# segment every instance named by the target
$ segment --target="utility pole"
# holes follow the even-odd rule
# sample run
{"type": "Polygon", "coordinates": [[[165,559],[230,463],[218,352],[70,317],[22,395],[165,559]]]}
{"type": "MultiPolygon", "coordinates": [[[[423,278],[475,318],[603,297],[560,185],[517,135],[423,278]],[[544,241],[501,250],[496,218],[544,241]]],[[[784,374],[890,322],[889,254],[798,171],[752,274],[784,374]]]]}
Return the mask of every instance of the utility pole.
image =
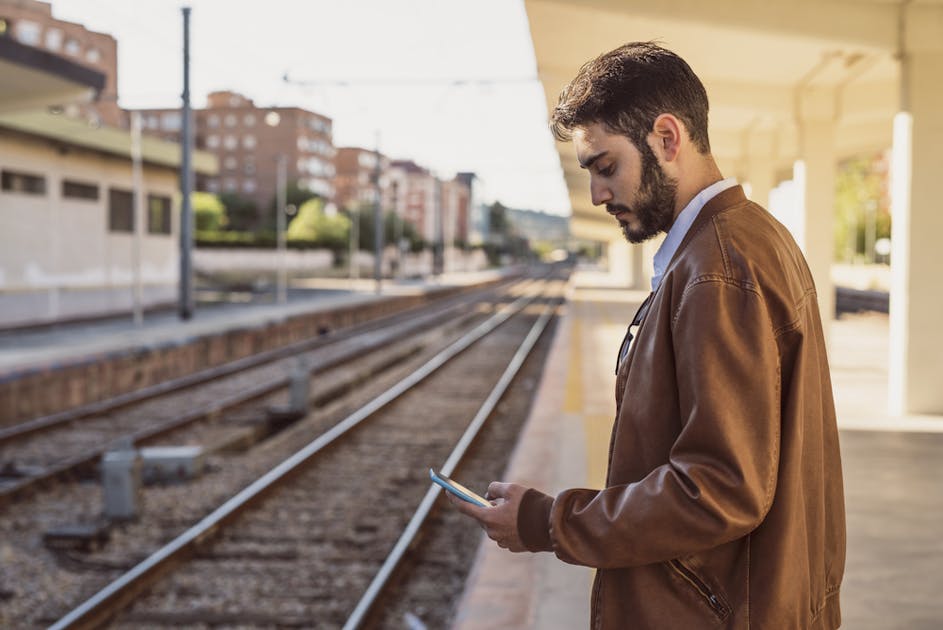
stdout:
{"type": "Polygon", "coordinates": [[[189,29],[190,7],[182,7],[183,25],[184,84],[182,96],[182,141],[181,181],[182,205],[180,227],[180,277],[179,318],[186,320],[191,319],[193,312],[192,269],[191,260],[193,237],[193,216],[191,203],[192,179],[191,159],[193,147],[193,136],[191,124],[191,112],[189,82],[190,53],[189,46],[189,29]]]}
{"type": "Polygon", "coordinates": [[[286,244],[286,215],[287,179],[287,157],[284,153],[280,153],[277,158],[277,201],[276,206],[277,254],[277,304],[283,304],[287,302],[286,244]]]}
{"type": "Polygon", "coordinates": [[[403,251],[403,240],[404,220],[400,213],[399,206],[399,187],[398,182],[394,180],[391,185],[391,194],[394,212],[395,241],[397,254],[396,259],[396,272],[395,276],[402,279],[403,273],[404,256],[403,251]]]}
{"type": "Polygon", "coordinates": [[[380,133],[377,131],[376,138],[375,158],[376,158],[374,178],[375,188],[374,229],[375,227],[374,250],[374,274],[376,286],[376,293],[379,295],[382,291],[382,264],[384,236],[383,231],[382,203],[381,184],[381,155],[379,150],[380,138],[380,133]]]}
{"type": "Polygon", "coordinates": [[[133,189],[132,206],[133,215],[132,220],[133,229],[132,250],[133,302],[133,319],[136,327],[140,327],[143,323],[143,317],[141,263],[141,255],[144,226],[144,210],[141,138],[141,115],[139,111],[131,111],[131,146],[132,168],[132,185],[133,189]]]}
{"type": "Polygon", "coordinates": [[[442,274],[443,270],[444,223],[443,218],[442,183],[438,176],[434,176],[434,226],[435,240],[433,246],[433,275],[438,276],[442,274]]]}

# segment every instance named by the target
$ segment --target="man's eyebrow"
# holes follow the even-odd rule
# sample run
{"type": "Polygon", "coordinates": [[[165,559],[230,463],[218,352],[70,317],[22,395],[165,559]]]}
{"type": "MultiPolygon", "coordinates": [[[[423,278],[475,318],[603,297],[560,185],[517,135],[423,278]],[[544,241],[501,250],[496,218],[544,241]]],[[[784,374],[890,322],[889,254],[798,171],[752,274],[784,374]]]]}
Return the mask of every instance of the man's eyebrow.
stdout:
{"type": "Polygon", "coordinates": [[[591,156],[585,161],[580,161],[580,167],[584,169],[588,169],[600,158],[608,154],[608,151],[602,151],[598,153],[591,156]]]}

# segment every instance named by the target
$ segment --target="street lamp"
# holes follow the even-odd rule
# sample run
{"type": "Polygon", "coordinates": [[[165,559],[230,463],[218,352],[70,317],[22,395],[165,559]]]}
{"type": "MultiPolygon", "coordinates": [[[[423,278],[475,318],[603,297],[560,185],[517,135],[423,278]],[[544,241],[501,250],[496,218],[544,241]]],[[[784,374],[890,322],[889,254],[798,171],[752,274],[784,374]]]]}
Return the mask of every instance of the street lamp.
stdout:
{"type": "MultiPolygon", "coordinates": [[[[286,229],[285,220],[287,189],[287,157],[285,153],[279,152],[276,157],[276,234],[277,246],[276,299],[278,304],[285,304],[287,300],[286,245],[285,233],[286,229]]],[[[275,111],[269,111],[264,117],[265,124],[274,128],[280,124],[280,114],[275,111]]]]}

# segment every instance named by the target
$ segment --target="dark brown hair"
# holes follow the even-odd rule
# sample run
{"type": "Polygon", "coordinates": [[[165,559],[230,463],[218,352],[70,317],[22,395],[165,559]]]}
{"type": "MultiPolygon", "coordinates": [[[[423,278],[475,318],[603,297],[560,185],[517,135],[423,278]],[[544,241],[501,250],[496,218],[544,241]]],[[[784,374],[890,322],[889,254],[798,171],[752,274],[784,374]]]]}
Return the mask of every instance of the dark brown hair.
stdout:
{"type": "Polygon", "coordinates": [[[709,153],[708,124],[708,99],[703,85],[686,62],[674,53],[652,42],[632,42],[599,56],[582,66],[576,77],[562,90],[551,118],[551,130],[558,140],[565,141],[570,139],[575,128],[600,122],[613,133],[625,135],[638,148],[643,147],[656,118],[663,113],[673,114],[683,122],[693,143],[701,153],[709,153]]]}

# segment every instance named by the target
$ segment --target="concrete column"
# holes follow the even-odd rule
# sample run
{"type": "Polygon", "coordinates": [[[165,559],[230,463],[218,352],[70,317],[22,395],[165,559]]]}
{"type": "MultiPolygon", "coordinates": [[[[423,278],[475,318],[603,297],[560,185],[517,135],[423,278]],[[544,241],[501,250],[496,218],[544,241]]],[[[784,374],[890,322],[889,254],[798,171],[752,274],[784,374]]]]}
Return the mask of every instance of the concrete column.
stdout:
{"type": "Polygon", "coordinates": [[[941,288],[940,241],[943,232],[943,214],[940,210],[940,149],[943,145],[943,87],[940,82],[943,65],[943,50],[939,50],[943,35],[938,32],[934,49],[908,52],[902,61],[902,112],[895,117],[892,174],[892,228],[889,383],[889,403],[891,414],[943,414],[943,388],[940,383],[943,366],[943,292],[941,288]]]}
{"type": "Polygon", "coordinates": [[[632,287],[634,272],[632,249],[619,232],[615,232],[619,238],[615,238],[607,243],[609,273],[614,283],[620,286],[632,287]]]}
{"type": "Polygon", "coordinates": [[[835,142],[836,128],[836,95],[833,89],[818,88],[805,90],[799,99],[798,116],[800,147],[800,163],[796,169],[797,194],[800,200],[801,230],[796,236],[807,260],[816,285],[820,311],[825,333],[828,339],[830,321],[834,319],[835,305],[834,289],[830,275],[833,258],[833,242],[835,193],[837,163],[835,142]]]}
{"type": "Polygon", "coordinates": [[[632,256],[632,274],[630,287],[636,290],[648,290],[650,287],[650,280],[646,282],[646,276],[644,272],[646,260],[645,259],[645,252],[642,246],[636,245],[631,248],[632,256]]]}
{"type": "Polygon", "coordinates": [[[750,199],[768,209],[770,192],[776,187],[776,138],[772,130],[754,130],[750,131],[745,140],[744,152],[746,161],[743,169],[744,177],[750,189],[750,199]]]}

